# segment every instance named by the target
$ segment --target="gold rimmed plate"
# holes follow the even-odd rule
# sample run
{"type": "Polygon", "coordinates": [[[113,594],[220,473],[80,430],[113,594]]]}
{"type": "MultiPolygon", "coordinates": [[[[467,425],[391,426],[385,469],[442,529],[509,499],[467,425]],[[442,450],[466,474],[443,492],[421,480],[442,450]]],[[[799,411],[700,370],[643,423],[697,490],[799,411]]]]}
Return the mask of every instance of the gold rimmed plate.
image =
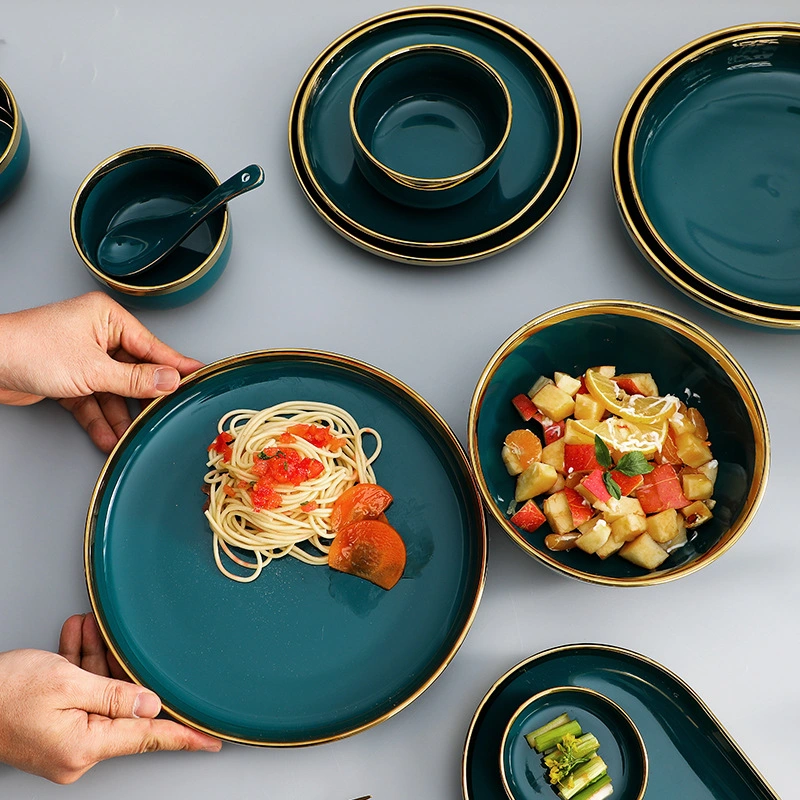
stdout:
{"type": "Polygon", "coordinates": [[[411,703],[438,677],[456,653],[474,618],[483,588],[486,559],[486,533],[480,501],[465,456],[447,424],[418,394],[389,374],[348,357],[308,350],[268,350],[237,356],[212,364],[184,380],[175,393],[156,401],[134,422],[106,463],[92,497],[85,535],[85,568],[91,602],[106,641],[131,678],[157,692],[169,712],[179,720],[224,739],[252,745],[293,746],[338,739],[380,723],[411,703]],[[217,570],[201,492],[208,445],[215,437],[217,420],[231,408],[262,408],[288,400],[322,401],[346,408],[361,425],[373,427],[381,433],[384,447],[374,466],[378,480],[395,496],[389,517],[405,541],[408,559],[402,580],[389,592],[355,577],[286,557],[270,564],[255,582],[243,584],[230,580],[217,570]]]}
{"type": "Polygon", "coordinates": [[[580,122],[574,95],[558,65],[534,40],[509,24],[478,12],[435,6],[399,10],[368,21],[343,35],[320,55],[301,82],[292,107],[289,124],[289,152],[299,183],[314,207],[337,232],[368,250],[399,261],[426,263],[455,263],[479,259],[508,247],[528,235],[550,214],[564,195],[576,168],[580,142],[580,122]],[[468,50],[486,61],[501,75],[511,94],[515,120],[497,173],[489,185],[476,196],[449,209],[418,210],[388,200],[368,184],[355,164],[347,117],[351,95],[361,73],[383,55],[405,45],[439,41],[468,50]]]}

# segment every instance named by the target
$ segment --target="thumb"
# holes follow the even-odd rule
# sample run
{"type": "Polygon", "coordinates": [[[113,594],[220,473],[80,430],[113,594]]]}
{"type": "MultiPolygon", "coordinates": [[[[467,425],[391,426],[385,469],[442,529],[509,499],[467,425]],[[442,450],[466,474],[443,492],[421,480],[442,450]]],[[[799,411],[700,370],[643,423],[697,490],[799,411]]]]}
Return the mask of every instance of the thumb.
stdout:
{"type": "Polygon", "coordinates": [[[180,375],[177,370],[170,366],[146,363],[126,363],[108,357],[99,369],[99,385],[93,387],[94,391],[103,391],[129,398],[151,398],[172,392],[179,385],[180,375]]]}
{"type": "Polygon", "coordinates": [[[161,702],[156,694],[138,685],[124,681],[111,679],[81,670],[80,680],[76,687],[76,708],[91,714],[96,714],[113,719],[124,718],[155,718],[161,710],[161,702]]]}

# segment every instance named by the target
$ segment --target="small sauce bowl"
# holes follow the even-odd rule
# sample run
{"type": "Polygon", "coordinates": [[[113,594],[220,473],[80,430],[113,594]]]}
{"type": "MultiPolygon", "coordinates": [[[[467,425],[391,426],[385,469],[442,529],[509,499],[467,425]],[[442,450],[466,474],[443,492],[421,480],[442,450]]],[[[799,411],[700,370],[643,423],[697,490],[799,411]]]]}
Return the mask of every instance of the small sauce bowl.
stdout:
{"type": "Polygon", "coordinates": [[[79,187],[72,205],[70,220],[71,235],[77,251],[90,273],[118,301],[132,308],[172,308],[196,300],[219,279],[228,262],[231,248],[231,229],[228,209],[225,205],[211,215],[161,262],[145,272],[123,278],[115,278],[102,271],[97,260],[97,249],[102,238],[113,226],[129,219],[175,213],[201,199],[220,184],[218,178],[206,164],[190,153],[169,146],[145,145],[123,150],[111,156],[92,170],[79,187]]]}
{"type": "Polygon", "coordinates": [[[404,205],[422,208],[443,208],[465,201],[483,189],[496,173],[512,125],[512,106],[510,94],[500,75],[486,62],[463,49],[441,44],[420,44],[399,49],[386,55],[368,68],[356,85],[350,104],[350,127],[356,160],[366,179],[382,194],[404,205]]]}
{"type": "Polygon", "coordinates": [[[30,146],[27,127],[13,94],[6,83],[0,78],[0,204],[8,199],[21,182],[29,162],[30,146]]]}

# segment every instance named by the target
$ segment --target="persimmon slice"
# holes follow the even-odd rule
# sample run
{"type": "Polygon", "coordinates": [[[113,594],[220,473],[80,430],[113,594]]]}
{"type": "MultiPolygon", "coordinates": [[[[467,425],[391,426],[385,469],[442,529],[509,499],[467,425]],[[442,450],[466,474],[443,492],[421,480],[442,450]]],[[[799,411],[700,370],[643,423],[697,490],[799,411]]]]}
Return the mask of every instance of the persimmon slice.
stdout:
{"type": "Polygon", "coordinates": [[[329,522],[332,531],[336,532],[354,522],[364,519],[377,519],[391,503],[393,499],[392,495],[383,487],[373,484],[362,483],[354,486],[342,493],[333,504],[329,522]]]}
{"type": "Polygon", "coordinates": [[[352,523],[342,528],[333,540],[328,556],[329,566],[338,571],[358,576],[387,590],[395,586],[402,576],[406,561],[406,551],[404,543],[397,531],[390,525],[378,520],[364,519],[352,523]]]}

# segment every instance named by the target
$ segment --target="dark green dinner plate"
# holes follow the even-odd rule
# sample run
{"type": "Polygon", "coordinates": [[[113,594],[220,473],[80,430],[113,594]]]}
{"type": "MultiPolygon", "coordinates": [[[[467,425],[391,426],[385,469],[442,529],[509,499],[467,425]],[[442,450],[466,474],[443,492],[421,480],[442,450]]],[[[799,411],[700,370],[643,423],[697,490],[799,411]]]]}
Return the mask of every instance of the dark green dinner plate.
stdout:
{"type": "Polygon", "coordinates": [[[484,584],[486,540],[482,509],[465,457],[450,429],[425,401],[392,376],[355,360],[319,351],[261,351],[217,362],[185,380],[174,394],[154,402],[134,424],[104,466],[92,499],[86,530],[86,574],[92,604],[110,647],[132,678],[159,693],[168,712],[193,726],[229,740],[258,745],[309,744],[346,736],[386,719],[422,693],[452,659],[473,620],[484,584]],[[306,399],[342,405],[363,425],[379,430],[384,447],[374,466],[378,481],[395,496],[388,516],[405,540],[408,557],[404,578],[388,592],[358,578],[288,558],[272,563],[254,583],[239,584],[221,575],[214,562],[211,534],[202,511],[206,448],[216,435],[217,419],[233,408],[261,409],[282,401],[306,399]]]}
{"type": "Polygon", "coordinates": [[[313,206],[334,229],[363,248],[400,261],[428,263],[453,263],[479,259],[520,241],[550,215],[568,188],[576,167],[580,145],[580,125],[577,105],[572,90],[557,64],[535,41],[509,24],[478,12],[434,6],[397,11],[368,21],[342,36],[319,56],[299,86],[289,119],[289,150],[297,178],[313,206]],[[512,130],[497,175],[480,194],[454,207],[432,211],[416,209],[390,201],[370,186],[355,164],[347,116],[350,95],[361,73],[379,57],[406,44],[440,42],[469,50],[495,68],[509,87],[513,108],[512,130]]]}
{"type": "MultiPolygon", "coordinates": [[[[646,793],[647,800],[674,800],[678,797],[700,800],[781,800],[703,702],[680,678],[652,660],[633,652],[606,645],[578,644],[555,648],[536,655],[520,663],[499,679],[480,703],[468,730],[462,761],[462,789],[465,800],[505,800],[506,796],[501,780],[498,757],[504,731],[513,714],[531,696],[554,686],[579,686],[595,690],[615,702],[631,719],[642,736],[648,754],[649,772],[646,793]]],[[[545,798],[550,790],[546,789],[536,797],[545,798]]]]}

